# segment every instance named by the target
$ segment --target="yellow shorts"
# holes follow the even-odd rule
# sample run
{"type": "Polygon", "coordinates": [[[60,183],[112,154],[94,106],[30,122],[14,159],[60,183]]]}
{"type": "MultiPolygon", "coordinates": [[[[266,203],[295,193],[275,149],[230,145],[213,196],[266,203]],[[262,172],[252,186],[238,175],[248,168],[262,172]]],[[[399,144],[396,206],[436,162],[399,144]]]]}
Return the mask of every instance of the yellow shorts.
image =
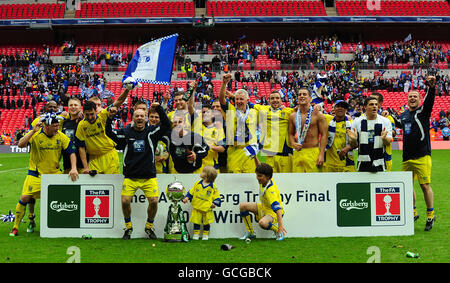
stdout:
{"type": "Polygon", "coordinates": [[[431,183],[431,172],[432,162],[430,154],[416,159],[411,159],[403,162],[402,165],[402,171],[412,171],[413,173],[413,177],[419,181],[419,184],[427,184],[431,183]]]}
{"type": "Polygon", "coordinates": [[[32,196],[33,198],[38,199],[40,198],[41,186],[41,179],[42,178],[29,175],[28,174],[24,182],[22,190],[22,195],[32,196]]]}
{"type": "Polygon", "coordinates": [[[228,148],[227,163],[227,169],[228,173],[255,173],[256,166],[254,160],[247,156],[244,151],[244,146],[231,146],[228,148]]]}
{"type": "Polygon", "coordinates": [[[189,221],[192,223],[200,225],[207,225],[214,222],[214,216],[212,210],[210,210],[206,212],[195,209],[193,209],[189,221]]]}
{"type": "Polygon", "coordinates": [[[273,219],[272,223],[274,224],[278,223],[278,218],[276,213],[271,209],[264,209],[264,208],[261,203],[257,203],[258,213],[259,214],[255,216],[256,220],[258,221],[264,217],[264,216],[269,215],[273,218],[273,219]]]}
{"type": "Polygon", "coordinates": [[[121,195],[128,196],[134,196],[134,195],[138,189],[141,189],[144,193],[144,194],[147,198],[152,197],[159,197],[159,192],[157,180],[156,178],[146,179],[135,179],[125,178],[123,182],[121,193],[121,195]]]}
{"type": "Polygon", "coordinates": [[[318,157],[320,152],[319,148],[317,147],[313,147],[315,148],[306,148],[302,149],[299,151],[294,151],[292,158],[292,172],[299,173],[306,173],[319,172],[319,168],[316,166],[318,157]]]}
{"type": "Polygon", "coordinates": [[[325,164],[323,168],[323,172],[356,172],[356,169],[354,165],[346,166],[337,166],[329,165],[325,164]]]}
{"type": "Polygon", "coordinates": [[[283,156],[275,155],[273,156],[266,156],[266,163],[273,167],[273,172],[275,173],[291,173],[292,171],[292,157],[290,156],[283,156]]]}
{"type": "Polygon", "coordinates": [[[120,170],[119,157],[117,151],[114,149],[110,151],[110,152],[100,156],[89,156],[89,161],[88,165],[90,170],[96,170],[98,175],[99,174],[120,174],[120,170]]]}

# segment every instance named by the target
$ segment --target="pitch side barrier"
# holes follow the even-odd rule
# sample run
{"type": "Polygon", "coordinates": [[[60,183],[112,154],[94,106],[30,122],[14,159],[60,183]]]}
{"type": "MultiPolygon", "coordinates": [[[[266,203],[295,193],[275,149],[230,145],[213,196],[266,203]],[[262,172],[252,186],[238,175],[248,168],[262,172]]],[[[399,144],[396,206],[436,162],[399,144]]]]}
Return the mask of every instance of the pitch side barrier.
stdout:
{"type": "MultiPolygon", "coordinates": [[[[378,173],[275,173],[273,179],[280,191],[285,212],[283,221],[288,233],[286,237],[334,237],[414,235],[413,212],[413,188],[411,172],[381,172],[378,173]]],[[[123,175],[80,175],[80,179],[73,183],[67,175],[42,175],[40,237],[56,238],[63,237],[80,237],[85,234],[89,234],[96,238],[122,238],[124,224],[120,197],[123,175]]],[[[221,206],[214,209],[215,222],[211,224],[210,238],[236,238],[246,232],[239,213],[239,202],[259,202],[259,186],[254,174],[218,174],[216,181],[222,201],[221,206]]],[[[155,220],[155,231],[158,238],[162,238],[170,202],[166,195],[166,186],[177,178],[188,191],[199,178],[198,174],[162,174],[157,176],[159,191],[158,211],[155,220]]],[[[133,238],[147,238],[144,228],[147,217],[148,202],[140,189],[132,199],[133,238]]],[[[273,232],[260,229],[253,216],[253,225],[259,238],[274,238],[273,232]]],[[[189,219],[192,209],[190,203],[180,204],[185,212],[185,219],[189,219]]],[[[192,236],[192,223],[187,224],[189,231],[192,236]]]]}
{"type": "MultiPolygon", "coordinates": [[[[450,17],[442,17],[412,16],[398,17],[394,16],[390,17],[353,16],[323,17],[325,16],[309,17],[282,17],[279,16],[275,17],[214,17],[215,24],[242,23],[372,23],[450,23],[450,17]]],[[[0,20],[0,26],[30,26],[37,25],[58,26],[109,25],[119,25],[142,24],[146,25],[153,24],[187,24],[192,25],[193,21],[193,17],[178,17],[176,18],[165,17],[161,18],[90,18],[68,19],[22,19],[0,20]]]]}

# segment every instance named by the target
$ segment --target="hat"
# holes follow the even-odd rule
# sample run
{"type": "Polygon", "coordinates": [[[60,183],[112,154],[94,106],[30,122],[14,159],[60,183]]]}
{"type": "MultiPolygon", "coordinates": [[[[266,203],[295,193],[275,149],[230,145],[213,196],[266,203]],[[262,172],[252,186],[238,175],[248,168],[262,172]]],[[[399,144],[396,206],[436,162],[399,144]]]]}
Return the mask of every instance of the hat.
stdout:
{"type": "Polygon", "coordinates": [[[346,109],[350,108],[349,107],[349,104],[343,100],[337,100],[334,105],[336,106],[340,104],[346,109]]]}

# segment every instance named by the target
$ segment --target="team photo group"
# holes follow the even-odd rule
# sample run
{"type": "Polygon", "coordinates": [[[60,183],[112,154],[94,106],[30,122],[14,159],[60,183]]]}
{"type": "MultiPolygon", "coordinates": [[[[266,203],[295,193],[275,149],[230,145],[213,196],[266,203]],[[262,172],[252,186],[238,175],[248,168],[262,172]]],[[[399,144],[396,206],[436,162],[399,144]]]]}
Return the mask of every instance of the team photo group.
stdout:
{"type": "MultiPolygon", "coordinates": [[[[66,111],[58,112],[59,106],[55,101],[47,101],[42,114],[31,123],[30,130],[17,142],[20,148],[30,147],[29,168],[15,212],[14,224],[10,233],[11,237],[19,236],[19,228],[28,208],[29,223],[26,232],[33,232],[36,227],[34,206],[41,193],[41,174],[67,174],[74,183],[81,174],[123,174],[124,179],[121,191],[121,205],[125,227],[122,239],[130,239],[133,229],[131,210],[131,201],[137,190],[142,190],[148,201],[145,231],[150,239],[157,239],[154,228],[154,222],[158,207],[159,192],[157,178],[158,174],[199,174],[199,180],[190,186],[182,202],[192,204],[192,213],[189,220],[193,225],[193,239],[208,240],[210,224],[214,222],[213,209],[221,205],[219,189],[215,181],[222,174],[253,173],[259,184],[259,202],[242,202],[238,206],[246,231],[241,240],[256,238],[250,214],[254,215],[260,227],[274,232],[276,240],[283,240],[287,233],[283,220],[284,210],[280,191],[272,177],[274,173],[364,172],[387,172],[392,170],[392,144],[399,128],[403,134],[402,171],[411,171],[422,189],[427,209],[425,231],[431,230],[435,221],[433,192],[431,186],[431,164],[430,119],[436,94],[436,76],[426,76],[426,93],[423,99],[417,89],[407,92],[407,108],[399,115],[393,115],[383,107],[383,95],[375,91],[363,99],[363,113],[353,119],[349,114],[349,102],[343,99],[333,100],[330,113],[323,110],[326,98],[320,93],[325,84],[321,83],[323,72],[317,75],[318,84],[294,89],[294,105],[286,106],[282,91],[274,90],[269,94],[266,105],[250,102],[250,94],[244,87],[231,92],[232,73],[222,74],[220,90],[207,100],[197,94],[198,80],[187,83],[185,88],[170,88],[161,98],[150,103],[140,100],[130,102],[131,92],[149,81],[136,79],[127,71],[122,79],[123,90],[119,97],[105,105],[103,99],[93,96],[85,101],[73,95],[68,101],[66,111]],[[131,122],[125,126],[118,123],[116,118],[124,103],[132,109],[131,122]],[[118,151],[123,151],[122,163],[118,151]]],[[[142,57],[129,64],[136,74],[147,57],[142,57]]],[[[415,205],[417,196],[413,193],[414,221],[420,217],[415,205]]]]}

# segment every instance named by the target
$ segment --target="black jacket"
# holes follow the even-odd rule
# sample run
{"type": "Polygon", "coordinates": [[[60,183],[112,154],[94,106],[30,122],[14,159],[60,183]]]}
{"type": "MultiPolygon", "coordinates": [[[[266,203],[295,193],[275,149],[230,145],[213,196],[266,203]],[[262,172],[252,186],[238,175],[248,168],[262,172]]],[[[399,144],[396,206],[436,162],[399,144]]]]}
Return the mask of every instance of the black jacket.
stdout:
{"type": "Polygon", "coordinates": [[[198,169],[202,166],[202,159],[208,155],[209,147],[204,140],[202,136],[196,133],[190,131],[184,136],[180,138],[175,136],[177,134],[172,130],[172,134],[169,147],[169,152],[173,161],[175,170],[179,173],[192,173],[198,169]],[[191,163],[187,160],[187,156],[189,151],[193,151],[196,155],[196,160],[191,163]]]}
{"type": "Polygon", "coordinates": [[[155,161],[155,157],[154,153],[159,140],[163,140],[170,132],[171,125],[169,120],[162,107],[158,106],[156,111],[159,113],[161,122],[159,125],[155,126],[147,124],[143,131],[137,131],[129,124],[124,128],[117,130],[112,130],[112,120],[108,117],[105,131],[107,136],[113,140],[117,144],[116,148],[120,150],[124,150],[123,161],[123,173],[125,178],[134,178],[147,179],[156,177],[155,161]]]}
{"type": "Polygon", "coordinates": [[[400,124],[397,126],[401,126],[403,133],[403,162],[412,159],[416,159],[427,155],[431,155],[430,132],[429,134],[430,126],[430,120],[436,93],[435,88],[428,87],[423,104],[414,111],[405,110],[400,116],[400,124]]]}

